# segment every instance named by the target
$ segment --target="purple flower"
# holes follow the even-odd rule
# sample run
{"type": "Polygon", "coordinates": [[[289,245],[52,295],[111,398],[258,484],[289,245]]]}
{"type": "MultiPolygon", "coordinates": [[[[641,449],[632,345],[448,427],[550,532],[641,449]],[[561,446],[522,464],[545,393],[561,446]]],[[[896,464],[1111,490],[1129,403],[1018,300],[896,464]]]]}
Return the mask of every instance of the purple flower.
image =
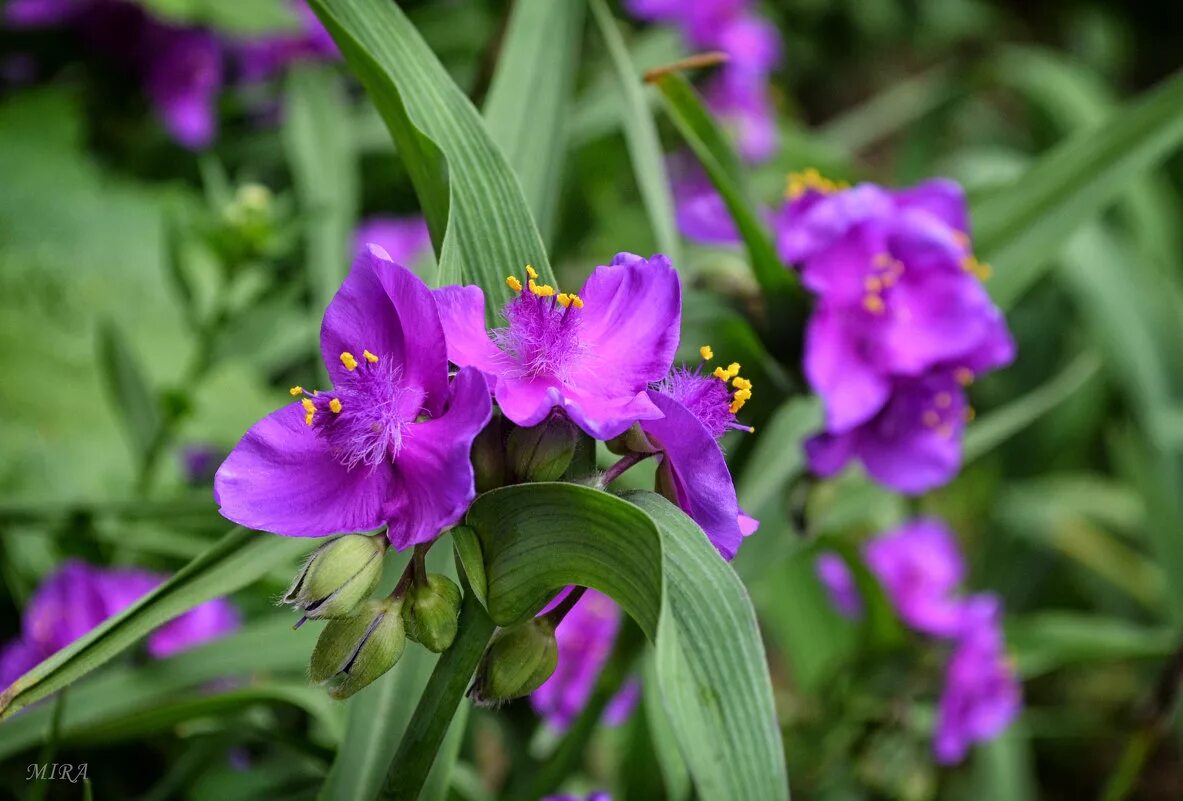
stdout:
{"type": "Polygon", "coordinates": [[[768,82],[764,77],[725,71],[709,83],[703,92],[706,104],[731,131],[742,157],[749,162],[765,161],[775,155],[778,139],[775,114],[768,82]]]}
{"type": "Polygon", "coordinates": [[[24,639],[48,655],[65,647],[91,630],[110,615],[99,570],[77,560],[68,560],[38,588],[29,601],[22,618],[24,639]]]}
{"type": "Polygon", "coordinates": [[[611,796],[607,792],[601,791],[595,791],[586,796],[581,796],[569,794],[546,796],[542,801],[611,801],[611,796]]]}
{"type": "Polygon", "coordinates": [[[705,244],[738,244],[741,238],[722,197],[714,187],[693,154],[683,151],[669,156],[668,166],[676,209],[676,222],[681,233],[692,241],[705,244]]]}
{"type": "Polygon", "coordinates": [[[217,126],[216,106],[222,85],[222,47],[216,36],[208,31],[190,28],[176,28],[152,22],[146,29],[143,54],[146,92],[163,124],[173,138],[184,147],[197,150],[207,147],[215,137],[217,126]]]}
{"type": "Polygon", "coordinates": [[[432,245],[428,228],[423,217],[417,216],[400,217],[381,215],[376,215],[367,218],[358,225],[354,237],[355,254],[361,255],[369,244],[375,244],[383,248],[396,263],[413,265],[430,252],[432,245]]]}
{"type": "Polygon", "coordinates": [[[180,459],[182,471],[186,481],[192,484],[209,482],[221,461],[226,455],[224,450],[208,444],[194,443],[186,446],[182,449],[180,459]]]}
{"type": "Polygon", "coordinates": [[[29,28],[50,27],[64,24],[72,19],[90,0],[9,0],[4,9],[4,21],[13,28],[29,28]]]}
{"type": "MultiPolygon", "coordinates": [[[[726,559],[733,559],[745,535],[754,532],[758,523],[740,511],[733,482],[719,441],[727,430],[752,430],[736,421],[736,414],[751,395],[751,383],[740,377],[738,363],[727,367],[718,367],[714,374],[703,374],[701,365],[695,370],[678,368],[648,392],[649,398],[661,413],[662,417],[640,421],[640,426],[653,449],[659,452],[658,483],[665,495],[676,502],[704,531],[709,539],[726,559]],[[734,392],[728,386],[733,382],[734,392]]],[[[703,358],[713,355],[707,346],[702,349],[703,358]]]]}
{"type": "Polygon", "coordinates": [[[954,595],[965,574],[965,566],[954,535],[941,522],[931,519],[918,519],[881,534],[864,545],[864,557],[869,567],[882,585],[887,596],[905,623],[920,632],[941,637],[952,637],[960,632],[965,623],[966,605],[954,595]]]}
{"type": "MultiPolygon", "coordinates": [[[[291,5],[298,18],[299,30],[239,42],[235,47],[240,76],[245,82],[253,82],[267,79],[282,71],[294,62],[316,60],[332,60],[340,58],[340,54],[333,40],[309,6],[302,0],[293,0],[291,5]]],[[[392,252],[392,256],[398,260],[398,255],[392,252]]]]}
{"type": "Polygon", "coordinates": [[[918,493],[949,481],[960,465],[960,433],[969,412],[962,387],[980,373],[1009,363],[1014,358],[1014,345],[1004,319],[979,282],[986,270],[970,253],[964,197],[958,185],[938,179],[897,193],[867,184],[844,190],[811,171],[790,178],[790,198],[778,222],[780,255],[799,266],[803,284],[819,296],[806,330],[805,375],[826,406],[826,432],[807,446],[813,470],[825,476],[837,471],[851,458],[859,458],[878,481],[900,491],[918,493]]]}
{"type": "Polygon", "coordinates": [[[325,313],[321,331],[321,351],[334,388],[320,393],[294,387],[291,394],[302,399],[276,411],[254,425],[234,449],[215,476],[215,496],[225,517],[246,526],[292,536],[322,536],[334,533],[365,531],[388,525],[388,538],[399,549],[434,539],[442,529],[458,521],[476,494],[469,455],[473,439],[492,416],[488,388],[479,370],[465,367],[449,382],[443,327],[430,289],[410,271],[394,263],[380,247],[371,246],[358,259],[325,313]]]}
{"type": "MultiPolygon", "coordinates": [[[[580,713],[588,702],[600,674],[611,652],[619,629],[621,612],[613,600],[593,589],[587,589],[582,597],[560,622],[555,631],[558,649],[558,665],[550,678],[530,696],[531,705],[553,728],[566,729],[580,713]]],[[[609,725],[619,725],[629,717],[639,697],[639,685],[631,679],[618,692],[605,709],[604,720],[609,725]]],[[[554,607],[570,590],[566,590],[549,606],[554,607]]]]}
{"type": "Polygon", "coordinates": [[[667,257],[659,254],[648,260],[622,252],[607,266],[597,267],[578,295],[558,294],[548,285],[538,285],[530,273],[524,282],[512,276],[506,280],[518,294],[502,308],[506,326],[487,334],[485,327],[484,294],[478,286],[452,286],[434,290],[447,336],[448,359],[460,367],[476,367],[488,375],[501,411],[516,424],[526,427],[541,423],[555,407],[561,409],[585,432],[598,439],[610,439],[624,432],[634,421],[659,417],[661,413],[645,392],[647,385],[666,376],[677,345],[681,305],[680,282],[667,257]]]}
{"type": "Polygon", "coordinates": [[[994,595],[978,595],[967,601],[962,630],[947,668],[944,688],[939,701],[934,749],[937,761],[943,764],[953,764],[962,760],[973,743],[987,741],[1001,734],[1019,714],[1022,704],[1020,683],[1006,654],[999,621],[1001,605],[994,595]]]}
{"type": "Polygon", "coordinates": [[[0,648],[0,689],[7,688],[18,678],[31,670],[45,658],[50,655],[33,643],[18,638],[0,648]]]}
{"type": "Polygon", "coordinates": [[[841,615],[851,619],[859,619],[862,614],[862,602],[853,576],[848,565],[838,554],[828,552],[818,555],[815,564],[815,571],[826,590],[831,602],[841,615]]]}

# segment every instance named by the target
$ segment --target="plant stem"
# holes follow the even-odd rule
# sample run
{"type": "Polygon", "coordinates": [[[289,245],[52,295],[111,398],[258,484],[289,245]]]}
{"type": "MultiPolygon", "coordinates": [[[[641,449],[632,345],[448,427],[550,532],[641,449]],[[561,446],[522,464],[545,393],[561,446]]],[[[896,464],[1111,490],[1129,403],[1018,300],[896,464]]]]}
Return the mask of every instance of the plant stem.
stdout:
{"type": "MultiPolygon", "coordinates": [[[[62,722],[64,715],[67,688],[63,688],[54,700],[54,706],[50,725],[45,742],[40,752],[38,766],[50,765],[50,771],[54,770],[53,765],[60,738],[62,722]]],[[[34,786],[30,795],[30,801],[39,801],[44,798],[50,785],[50,781],[38,781],[34,786]]]]}
{"type": "Polygon", "coordinates": [[[603,473],[599,481],[600,488],[606,488],[621,475],[630,468],[654,454],[648,453],[640,453],[634,452],[625,455],[603,473]]]}
{"type": "Polygon", "coordinates": [[[418,544],[414,547],[411,561],[411,565],[416,586],[422,586],[426,585],[428,576],[425,561],[426,555],[432,543],[418,544]]]}
{"type": "Polygon", "coordinates": [[[378,796],[381,801],[414,801],[418,797],[454,716],[478,664],[495,629],[495,625],[471,590],[466,587],[456,638],[451,647],[441,655],[418,703],[388,770],[386,778],[378,796]]]}

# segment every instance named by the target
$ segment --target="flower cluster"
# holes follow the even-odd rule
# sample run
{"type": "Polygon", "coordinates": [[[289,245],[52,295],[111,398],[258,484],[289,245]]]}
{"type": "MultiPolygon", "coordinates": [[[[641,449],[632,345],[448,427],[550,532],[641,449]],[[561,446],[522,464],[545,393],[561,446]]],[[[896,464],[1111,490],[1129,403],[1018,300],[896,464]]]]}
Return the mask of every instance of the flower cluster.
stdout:
{"type": "Polygon", "coordinates": [[[192,150],[205,148],[214,140],[217,129],[217,105],[229,62],[243,81],[256,81],[274,74],[295,60],[336,58],[337,50],[328,34],[302,0],[292,2],[300,25],[299,31],[252,39],[228,39],[204,28],[179,26],[157,19],[137,4],[126,0],[11,0],[4,9],[3,20],[13,28],[39,28],[64,25],[76,30],[88,48],[139,73],[144,91],[168,133],[181,145],[192,150]]]}
{"type": "MultiPolygon", "coordinates": [[[[934,750],[937,760],[947,765],[961,761],[973,743],[990,740],[1006,729],[1021,710],[1020,684],[1007,657],[1001,626],[1001,604],[996,596],[986,593],[960,597],[956,592],[966,570],[954,536],[941,522],[921,518],[879,535],[864,546],[863,557],[872,574],[877,578],[901,620],[913,630],[951,644],[952,652],[946,668],[944,688],[940,696],[934,750]]],[[[834,553],[821,554],[815,567],[836,608],[847,617],[859,617],[862,605],[848,566],[834,553]]]]}
{"type": "MultiPolygon", "coordinates": [[[[0,649],[0,688],[6,687],[37,664],[127,607],[165,580],[166,576],[136,569],[98,568],[79,561],[68,560],[42,583],[23,611],[21,636],[0,649]]],[[[194,608],[159,627],[147,639],[147,650],[153,658],[163,658],[232,632],[239,627],[239,615],[226,599],[214,599],[194,608]]]]}
{"type": "Polygon", "coordinates": [[[722,51],[729,58],[705,89],[707,106],[734,129],[740,152],[750,162],[764,161],[774,154],[778,139],[769,78],[781,61],[782,43],[775,26],[755,14],[748,0],[628,0],[625,7],[635,18],[677,26],[689,48],[722,51]]]}
{"type": "Polygon", "coordinates": [[[825,405],[825,430],[805,446],[813,471],[826,477],[839,471],[850,459],[858,459],[875,480],[902,493],[921,493],[950,481],[960,467],[962,430],[972,414],[964,388],[982,373],[1010,363],[1015,347],[1004,318],[981,285],[989,270],[972,255],[965,198],[959,186],[948,180],[934,180],[897,192],[868,183],[846,189],[810,171],[790,178],[787,202],[777,218],[778,246],[782,258],[798,267],[803,285],[818,297],[806,330],[804,374],[825,405]]]}

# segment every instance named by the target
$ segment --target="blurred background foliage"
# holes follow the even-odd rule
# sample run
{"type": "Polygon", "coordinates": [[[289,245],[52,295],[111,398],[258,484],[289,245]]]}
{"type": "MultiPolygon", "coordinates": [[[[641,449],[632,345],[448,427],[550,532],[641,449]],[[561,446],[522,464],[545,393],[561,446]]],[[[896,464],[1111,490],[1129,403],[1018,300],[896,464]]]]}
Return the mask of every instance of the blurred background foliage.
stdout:
{"type": "MultiPolygon", "coordinates": [[[[1172,799],[1183,797],[1183,730],[1175,715],[1183,628],[1183,163],[1161,133],[1158,156],[1123,169],[1115,156],[1155,147],[1133,133],[1100,152],[1095,173],[1061,183],[1061,193],[1092,192],[1101,177],[1121,192],[1082,220],[1030,213],[1043,227],[1001,250],[989,288],[1006,310],[1020,348],[1017,364],[976,386],[964,473],[950,486],[912,503],[876,487],[855,471],[820,485],[806,477],[798,444],[820,419],[817,403],[801,394],[792,345],[753,329],[744,314],[763,303],[741,251],[678,244],[687,297],[683,341],[741,361],[759,389],[749,407],[761,435],[728,443],[743,506],[764,523],[734,563],[756,603],[770,657],[795,797],[807,799],[1172,799]],[[958,770],[937,769],[928,753],[934,708],[914,699],[935,658],[882,613],[853,624],[832,611],[812,567],[818,549],[852,550],[861,538],[918,511],[943,516],[959,533],[972,570],[970,586],[1003,594],[1010,646],[1026,684],[1022,721],[958,770]]],[[[22,606],[40,578],[67,556],[174,571],[225,532],[202,476],[186,476],[181,457],[191,445],[223,452],[294,383],[317,383],[316,333],[323,304],[345,271],[352,228],[365,215],[416,213],[415,194],[377,114],[339,64],[306,64],[267,84],[224,92],[218,142],[199,156],[180,149],[152,122],[126,74],[78,49],[61,31],[0,31],[0,54],[32,59],[34,75],[0,85],[0,436],[0,576],[0,639],[15,633],[22,606]],[[284,110],[260,125],[259,97],[284,110]]],[[[831,177],[903,185],[934,174],[955,177],[971,194],[982,248],[1012,233],[999,228],[1029,165],[1121,118],[1123,105],[1178,70],[1183,36],[1170,6],[1087,2],[1025,3],[966,0],[786,0],[762,4],[785,36],[785,63],[775,78],[782,148],[752,176],[762,202],[778,202],[787,172],[814,165],[831,177]]],[[[97,798],[314,798],[348,726],[344,712],[303,680],[310,639],[269,608],[291,568],[286,566],[235,596],[250,622],[242,634],[154,667],[121,662],[68,693],[58,759],[89,762],[97,798]],[[252,677],[224,689],[208,683],[227,673],[252,677]]],[[[538,99],[559,105],[567,136],[561,188],[539,220],[561,282],[572,285],[615,252],[658,250],[623,133],[637,109],[623,100],[603,38],[585,26],[572,97],[538,99]]],[[[509,8],[504,2],[405,2],[416,27],[478,108],[490,95],[509,8]]],[[[455,737],[460,756],[445,797],[492,799],[521,756],[553,747],[520,703],[494,714],[477,710],[455,737]]],[[[581,762],[576,785],[617,787],[621,798],[653,798],[653,720],[640,713],[622,728],[599,731],[581,762]]],[[[280,2],[142,0],[159,15],[243,34],[291,25],[280,2]]],[[[0,726],[0,794],[19,793],[53,710],[46,703],[0,726]]],[[[670,30],[623,24],[624,41],[637,70],[662,65],[685,55],[670,30]]],[[[367,693],[416,696],[431,666],[411,658],[367,693]]],[[[530,142],[532,108],[491,122],[530,142]]],[[[681,147],[675,128],[655,114],[666,151],[681,147]]],[[[382,724],[396,741],[409,705],[382,724]]],[[[660,783],[672,799],[686,780],[668,772],[660,783]]],[[[1178,101],[1163,119],[1181,125],[1178,101]]]]}

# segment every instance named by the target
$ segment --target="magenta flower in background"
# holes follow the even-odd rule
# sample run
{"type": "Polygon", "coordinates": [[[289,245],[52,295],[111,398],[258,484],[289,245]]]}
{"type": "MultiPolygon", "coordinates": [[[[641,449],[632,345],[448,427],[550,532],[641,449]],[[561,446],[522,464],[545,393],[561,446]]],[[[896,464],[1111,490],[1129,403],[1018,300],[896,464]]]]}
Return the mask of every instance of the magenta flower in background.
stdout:
{"type": "Polygon", "coordinates": [[[918,631],[938,637],[953,637],[961,630],[966,610],[964,602],[955,595],[965,573],[965,565],[954,535],[942,522],[932,519],[917,519],[876,536],[864,546],[863,553],[868,566],[882,585],[887,596],[904,622],[918,631]]]}
{"type": "Polygon", "coordinates": [[[826,590],[830,601],[840,614],[851,619],[860,619],[863,610],[862,603],[852,572],[843,558],[835,553],[827,552],[819,555],[815,562],[815,572],[826,590]]]}
{"type": "Polygon", "coordinates": [[[554,408],[562,409],[578,427],[597,439],[610,439],[624,432],[634,421],[659,417],[661,413],[645,392],[648,385],[663,378],[671,366],[679,335],[681,292],[678,275],[666,256],[658,254],[648,259],[622,252],[607,266],[597,267],[578,295],[558,294],[548,285],[538,285],[531,275],[506,280],[517,294],[501,311],[507,325],[490,333],[485,330],[485,295],[478,286],[450,286],[434,290],[447,338],[448,359],[458,366],[478,368],[488,376],[498,403],[506,418],[526,428],[542,422],[554,408]]]}
{"type": "MultiPolygon", "coordinates": [[[[695,369],[678,368],[648,391],[649,398],[661,413],[661,417],[641,421],[640,426],[654,451],[659,453],[658,482],[664,494],[679,505],[703,530],[725,559],[733,559],[745,536],[754,532],[759,524],[740,510],[733,481],[720,444],[723,434],[730,430],[751,431],[750,427],[737,423],[736,414],[750,396],[751,384],[739,376],[739,364],[717,368],[716,374],[703,374],[701,364],[695,369]],[[729,386],[734,381],[734,393],[729,386]]],[[[703,347],[704,363],[710,351],[703,347]]]]}
{"type": "MultiPolygon", "coordinates": [[[[74,560],[68,560],[45,580],[30,599],[23,613],[21,637],[0,649],[0,688],[6,687],[37,664],[82,636],[110,617],[118,613],[163,582],[167,576],[137,569],[106,568],[96,567],[74,560]]],[[[211,600],[169,621],[150,634],[147,643],[148,652],[155,658],[163,658],[230,633],[240,626],[238,612],[228,600],[220,598],[211,600]]]]}
{"type": "MultiPolygon", "coordinates": [[[[286,32],[238,42],[233,45],[240,78],[246,82],[260,81],[273,77],[298,61],[319,61],[340,59],[340,53],[330,35],[304,0],[293,0],[290,4],[297,17],[299,28],[293,32],[286,32]]],[[[397,254],[391,254],[397,260],[397,254]]]]}
{"type": "Polygon", "coordinates": [[[826,430],[806,445],[812,469],[825,477],[839,471],[850,458],[858,458],[878,482],[902,492],[919,493],[948,482],[960,468],[961,433],[969,411],[963,387],[980,374],[1011,362],[1015,347],[1003,317],[980,283],[987,271],[971,254],[964,195],[955,183],[937,179],[897,193],[867,183],[845,190],[811,172],[790,178],[790,196],[777,225],[781,257],[797,265],[804,285],[819,297],[806,331],[804,368],[807,379],[826,405],[826,430]]]}
{"type": "Polygon", "coordinates": [[[373,243],[383,248],[396,263],[410,265],[417,262],[431,251],[432,244],[427,224],[423,217],[418,215],[401,217],[385,215],[374,215],[363,220],[358,226],[354,235],[355,255],[361,255],[368,244],[373,243]]]}
{"type": "Polygon", "coordinates": [[[197,150],[206,148],[214,140],[217,130],[217,104],[223,82],[223,55],[221,43],[212,32],[194,28],[178,28],[149,21],[145,25],[142,53],[145,91],[162,123],[174,140],[186,148],[197,150]]]}
{"type": "Polygon", "coordinates": [[[607,792],[601,791],[595,791],[586,796],[581,796],[568,794],[547,796],[542,801],[611,801],[611,796],[607,792]]]}
{"type": "Polygon", "coordinates": [[[399,549],[434,539],[442,529],[458,521],[476,494],[469,455],[473,439],[491,417],[491,405],[485,380],[478,370],[465,367],[449,382],[443,327],[431,292],[419,277],[393,262],[382,248],[372,244],[358,259],[324,314],[320,349],[334,388],[321,392],[292,388],[293,396],[302,398],[256,423],[233,450],[215,476],[215,496],[225,517],[246,526],[292,536],[313,536],[372,530],[386,524],[390,541],[399,549]]]}
{"type": "MultiPolygon", "coordinates": [[[[560,730],[566,729],[578,716],[588,702],[600,674],[612,650],[620,625],[621,611],[613,600],[593,589],[587,589],[579,600],[564,617],[555,630],[558,649],[558,662],[556,670],[546,682],[531,694],[530,701],[534,709],[551,726],[560,730]]],[[[605,708],[604,719],[608,725],[618,725],[626,720],[632,712],[639,697],[639,684],[631,679],[618,692],[605,708]]],[[[567,590],[556,598],[543,613],[558,604],[571,590],[567,590]]]]}
{"type": "Polygon", "coordinates": [[[695,156],[687,150],[672,154],[667,160],[667,164],[675,206],[676,221],[680,232],[689,240],[703,244],[718,245],[729,245],[741,243],[741,238],[722,197],[714,187],[695,156]]]}
{"type": "Polygon", "coordinates": [[[16,28],[33,28],[57,26],[70,22],[76,14],[93,0],[9,0],[4,9],[4,20],[7,25],[16,28]]]}
{"type": "Polygon", "coordinates": [[[943,764],[953,764],[962,761],[971,745],[998,737],[1015,719],[1022,707],[1021,686],[1013,667],[1007,657],[1000,622],[1001,607],[997,597],[990,595],[977,595],[967,601],[962,630],[946,669],[945,686],[939,701],[934,749],[937,761],[943,764]]]}

